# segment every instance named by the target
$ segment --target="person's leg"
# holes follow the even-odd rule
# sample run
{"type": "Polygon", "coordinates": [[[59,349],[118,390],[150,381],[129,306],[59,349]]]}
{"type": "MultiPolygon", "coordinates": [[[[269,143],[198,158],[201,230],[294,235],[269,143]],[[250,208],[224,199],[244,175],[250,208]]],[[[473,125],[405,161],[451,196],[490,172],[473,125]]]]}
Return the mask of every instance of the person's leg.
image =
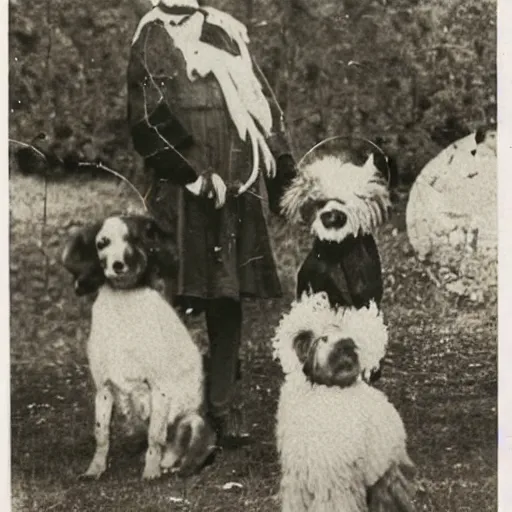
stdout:
{"type": "Polygon", "coordinates": [[[237,381],[240,377],[240,368],[239,353],[241,341],[242,311],[240,302],[232,299],[221,298],[207,301],[206,310],[206,318],[209,341],[209,356],[205,361],[207,403],[209,414],[216,426],[221,437],[228,438],[239,438],[246,437],[245,427],[240,408],[240,404],[235,403],[237,381]]]}

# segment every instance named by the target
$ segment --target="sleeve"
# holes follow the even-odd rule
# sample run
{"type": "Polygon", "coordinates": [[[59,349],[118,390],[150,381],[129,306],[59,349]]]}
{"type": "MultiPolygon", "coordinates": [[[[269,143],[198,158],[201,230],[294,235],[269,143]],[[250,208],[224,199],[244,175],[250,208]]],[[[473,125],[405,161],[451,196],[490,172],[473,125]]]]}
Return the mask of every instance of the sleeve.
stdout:
{"type": "Polygon", "coordinates": [[[266,182],[269,204],[269,209],[276,214],[280,214],[280,200],[285,191],[291,183],[297,173],[296,164],[292,154],[290,141],[285,122],[284,115],[275,98],[265,77],[257,64],[253,58],[253,66],[257,75],[269,104],[272,113],[273,129],[271,134],[267,139],[267,143],[276,161],[276,174],[274,178],[266,178],[266,182]]]}
{"type": "Polygon", "coordinates": [[[195,143],[193,138],[173,110],[168,98],[168,90],[171,86],[172,78],[167,71],[162,77],[161,71],[152,69],[152,64],[158,61],[163,49],[166,53],[165,58],[172,59],[172,49],[163,38],[169,36],[156,25],[148,25],[143,29],[139,39],[132,45],[127,75],[128,101],[128,119],[134,149],[144,158],[146,165],[154,170],[156,175],[179,185],[184,185],[195,181],[198,175],[192,164],[182,156],[184,151],[195,143]]]}

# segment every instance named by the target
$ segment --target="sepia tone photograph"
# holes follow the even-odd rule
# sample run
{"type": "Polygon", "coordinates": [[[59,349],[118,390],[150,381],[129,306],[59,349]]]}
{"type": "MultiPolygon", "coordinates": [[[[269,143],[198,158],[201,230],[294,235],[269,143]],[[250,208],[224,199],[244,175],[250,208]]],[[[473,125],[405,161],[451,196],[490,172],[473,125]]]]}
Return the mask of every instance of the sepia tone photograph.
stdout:
{"type": "Polygon", "coordinates": [[[497,0],[53,0],[8,0],[8,135],[10,344],[10,506],[12,511],[354,512],[490,512],[498,509],[498,321],[497,0]]]}

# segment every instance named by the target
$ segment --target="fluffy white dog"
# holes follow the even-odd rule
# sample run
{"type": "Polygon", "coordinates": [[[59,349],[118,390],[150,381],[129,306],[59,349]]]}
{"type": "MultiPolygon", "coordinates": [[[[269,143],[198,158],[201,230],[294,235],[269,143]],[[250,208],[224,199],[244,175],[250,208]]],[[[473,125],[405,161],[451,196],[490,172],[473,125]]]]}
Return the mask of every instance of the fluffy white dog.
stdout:
{"type": "Polygon", "coordinates": [[[411,497],[412,485],[409,480],[415,471],[407,453],[405,428],[398,412],[382,392],[368,385],[361,377],[369,374],[384,355],[387,342],[387,331],[377,307],[372,303],[370,308],[333,310],[325,293],[302,297],[301,301],[294,303],[290,312],[282,318],[273,340],[275,355],[280,361],[285,375],[285,381],[281,389],[277,415],[277,443],[282,472],[281,486],[282,512],[411,512],[415,510],[411,497]]]}

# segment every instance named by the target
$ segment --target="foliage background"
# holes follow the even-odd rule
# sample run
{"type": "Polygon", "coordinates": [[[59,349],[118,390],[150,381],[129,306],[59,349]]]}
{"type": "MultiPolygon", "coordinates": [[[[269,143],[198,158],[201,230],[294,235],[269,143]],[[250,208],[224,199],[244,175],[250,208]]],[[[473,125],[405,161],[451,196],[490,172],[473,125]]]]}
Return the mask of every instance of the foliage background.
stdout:
{"type": "MultiPolygon", "coordinates": [[[[327,136],[352,133],[361,134],[378,142],[396,160],[402,185],[406,188],[429,159],[450,143],[480,126],[496,123],[496,0],[336,0],[212,0],[209,4],[232,13],[248,24],[254,53],[287,115],[296,154],[299,158],[311,145],[327,136]]],[[[133,153],[126,126],[126,92],[125,75],[130,43],[144,0],[94,0],[79,2],[70,0],[34,1],[10,1],[9,68],[10,136],[28,142],[42,130],[49,136],[46,143],[61,156],[73,150],[85,158],[101,158],[115,168],[129,174],[140,164],[133,153]]]]}

